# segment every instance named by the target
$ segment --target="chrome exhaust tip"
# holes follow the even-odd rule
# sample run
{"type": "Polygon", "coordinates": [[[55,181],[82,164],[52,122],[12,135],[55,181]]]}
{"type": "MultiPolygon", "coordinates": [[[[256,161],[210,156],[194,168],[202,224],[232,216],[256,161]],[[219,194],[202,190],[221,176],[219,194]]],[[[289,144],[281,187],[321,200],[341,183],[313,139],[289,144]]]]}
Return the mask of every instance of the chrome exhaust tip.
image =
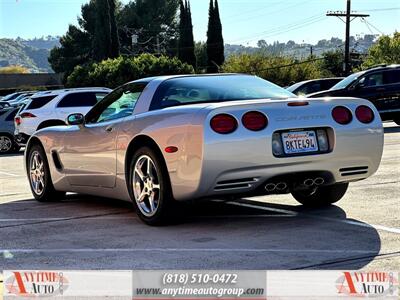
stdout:
{"type": "Polygon", "coordinates": [[[321,185],[325,183],[325,180],[323,178],[319,177],[314,180],[315,185],[321,185]]]}
{"type": "Polygon", "coordinates": [[[305,186],[310,187],[314,185],[314,180],[310,178],[308,179],[306,179],[303,183],[305,186]]]}
{"type": "Polygon", "coordinates": [[[287,186],[288,185],[284,182],[280,182],[276,185],[276,189],[280,191],[286,190],[287,186]]]}
{"type": "Polygon", "coordinates": [[[268,183],[265,187],[266,191],[271,192],[275,190],[276,189],[276,185],[273,183],[268,183]]]}

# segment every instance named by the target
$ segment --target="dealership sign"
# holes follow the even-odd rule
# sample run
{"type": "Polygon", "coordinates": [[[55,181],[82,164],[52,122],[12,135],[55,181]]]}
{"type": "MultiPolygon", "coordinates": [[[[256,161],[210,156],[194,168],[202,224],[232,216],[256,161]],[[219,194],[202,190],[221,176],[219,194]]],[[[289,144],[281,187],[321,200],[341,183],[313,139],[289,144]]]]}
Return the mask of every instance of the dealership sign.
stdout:
{"type": "Polygon", "coordinates": [[[4,282],[6,294],[11,295],[28,297],[26,296],[38,297],[62,295],[69,285],[68,279],[65,277],[63,272],[45,271],[15,271],[7,274],[4,282]]]}
{"type": "Polygon", "coordinates": [[[343,276],[340,276],[337,281],[337,285],[338,293],[350,296],[374,296],[395,295],[395,290],[398,285],[397,276],[392,272],[343,272],[343,276]]]}

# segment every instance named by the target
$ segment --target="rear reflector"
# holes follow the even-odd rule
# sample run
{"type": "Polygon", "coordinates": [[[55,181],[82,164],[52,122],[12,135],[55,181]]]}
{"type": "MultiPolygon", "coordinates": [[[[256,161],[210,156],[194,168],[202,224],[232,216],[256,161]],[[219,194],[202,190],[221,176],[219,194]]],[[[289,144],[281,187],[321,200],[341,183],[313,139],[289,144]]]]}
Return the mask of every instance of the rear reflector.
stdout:
{"type": "Polygon", "coordinates": [[[363,105],[356,108],[355,114],[357,118],[361,123],[365,123],[366,124],[371,123],[374,119],[374,114],[371,108],[370,108],[367,106],[363,105]]]}
{"type": "Polygon", "coordinates": [[[21,113],[20,116],[22,118],[33,118],[37,117],[33,114],[28,112],[24,112],[26,113],[21,113]]]}
{"type": "Polygon", "coordinates": [[[296,101],[294,102],[289,102],[287,105],[291,107],[304,106],[310,105],[309,104],[309,102],[305,101],[296,101]]]}
{"type": "Polygon", "coordinates": [[[237,129],[238,125],[236,119],[232,116],[228,114],[220,114],[215,116],[211,119],[210,124],[211,128],[216,132],[222,134],[228,134],[233,132],[237,129]]]}
{"type": "Polygon", "coordinates": [[[169,146],[165,148],[165,152],[168,153],[174,153],[178,151],[178,148],[174,146],[169,146]]]}
{"type": "Polygon", "coordinates": [[[268,125],[268,121],[266,117],[263,113],[255,111],[251,111],[243,115],[242,120],[244,127],[252,131],[259,131],[264,129],[268,125]]]}
{"type": "Polygon", "coordinates": [[[340,124],[343,125],[349,124],[352,120],[352,115],[351,111],[347,108],[342,106],[336,106],[332,111],[332,116],[335,121],[340,124]]]}
{"type": "Polygon", "coordinates": [[[14,120],[16,125],[20,125],[22,121],[20,117],[15,117],[15,119],[14,120]]]}

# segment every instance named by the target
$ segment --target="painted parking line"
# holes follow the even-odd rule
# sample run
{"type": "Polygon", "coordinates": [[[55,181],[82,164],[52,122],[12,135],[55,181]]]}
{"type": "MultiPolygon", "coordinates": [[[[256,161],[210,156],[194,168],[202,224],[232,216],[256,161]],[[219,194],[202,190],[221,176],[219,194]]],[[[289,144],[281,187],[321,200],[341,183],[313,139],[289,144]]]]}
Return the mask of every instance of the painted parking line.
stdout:
{"type": "Polygon", "coordinates": [[[24,175],[19,175],[7,172],[1,171],[0,170],[0,175],[4,175],[14,177],[20,177],[24,175]]]}
{"type": "MultiPolygon", "coordinates": [[[[249,248],[68,248],[46,249],[34,248],[23,249],[20,248],[16,249],[0,249],[0,253],[4,254],[7,253],[59,253],[87,253],[118,252],[195,252],[237,252],[241,253],[245,252],[252,253],[315,253],[340,254],[377,254],[377,251],[352,249],[299,249],[263,248],[259,249],[249,248]]],[[[400,252],[394,252],[390,254],[400,254],[400,252]]]]}
{"type": "MultiPolygon", "coordinates": [[[[36,221],[69,221],[74,218],[77,218],[72,216],[73,217],[55,218],[22,218],[4,219],[0,219],[0,223],[3,222],[17,222],[36,221]]],[[[126,219],[130,219],[135,217],[133,214],[132,216],[112,217],[93,217],[83,216],[88,218],[88,220],[113,220],[126,219]]]]}
{"type": "MultiPolygon", "coordinates": [[[[237,202],[226,202],[227,204],[252,208],[269,211],[276,212],[291,214],[296,215],[301,215],[312,218],[328,221],[332,222],[343,223],[356,226],[370,228],[376,228],[374,229],[393,233],[400,234],[400,228],[387,227],[387,226],[363,223],[346,219],[339,219],[327,217],[319,216],[311,214],[303,213],[297,213],[299,212],[289,210],[272,208],[263,206],[237,202]]],[[[253,200],[245,199],[255,203],[260,203],[253,200]]]]}

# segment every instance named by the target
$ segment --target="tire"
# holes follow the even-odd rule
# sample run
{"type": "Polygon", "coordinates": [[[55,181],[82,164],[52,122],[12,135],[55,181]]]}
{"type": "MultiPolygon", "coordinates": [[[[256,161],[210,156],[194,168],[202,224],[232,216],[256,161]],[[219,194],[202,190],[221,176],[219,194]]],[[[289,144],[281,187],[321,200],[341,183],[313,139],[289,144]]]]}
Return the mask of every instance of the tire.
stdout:
{"type": "Polygon", "coordinates": [[[168,173],[164,162],[154,150],[148,147],[142,147],[135,152],[131,160],[129,170],[129,179],[128,186],[132,201],[135,207],[137,214],[142,221],[149,225],[161,225],[166,223],[171,213],[170,209],[173,201],[172,197],[171,186],[168,173]],[[148,168],[150,164],[150,173],[148,168]]]}
{"type": "Polygon", "coordinates": [[[14,147],[15,149],[16,144],[13,138],[10,136],[6,134],[0,134],[0,153],[3,154],[8,154],[14,152],[14,147]]]}
{"type": "Polygon", "coordinates": [[[56,191],[53,185],[50,173],[48,162],[45,153],[43,149],[40,145],[34,145],[30,148],[26,163],[27,169],[27,174],[30,185],[31,190],[33,195],[35,199],[41,202],[52,202],[62,200],[65,196],[65,192],[56,191]]]}
{"type": "Polygon", "coordinates": [[[400,118],[395,119],[393,120],[396,124],[400,126],[400,118]]]}
{"type": "Polygon", "coordinates": [[[336,183],[336,184],[325,186],[321,186],[305,190],[292,192],[292,196],[300,203],[307,207],[314,207],[316,208],[321,207],[328,206],[339,201],[345,194],[348,188],[349,183],[336,183]]]}

